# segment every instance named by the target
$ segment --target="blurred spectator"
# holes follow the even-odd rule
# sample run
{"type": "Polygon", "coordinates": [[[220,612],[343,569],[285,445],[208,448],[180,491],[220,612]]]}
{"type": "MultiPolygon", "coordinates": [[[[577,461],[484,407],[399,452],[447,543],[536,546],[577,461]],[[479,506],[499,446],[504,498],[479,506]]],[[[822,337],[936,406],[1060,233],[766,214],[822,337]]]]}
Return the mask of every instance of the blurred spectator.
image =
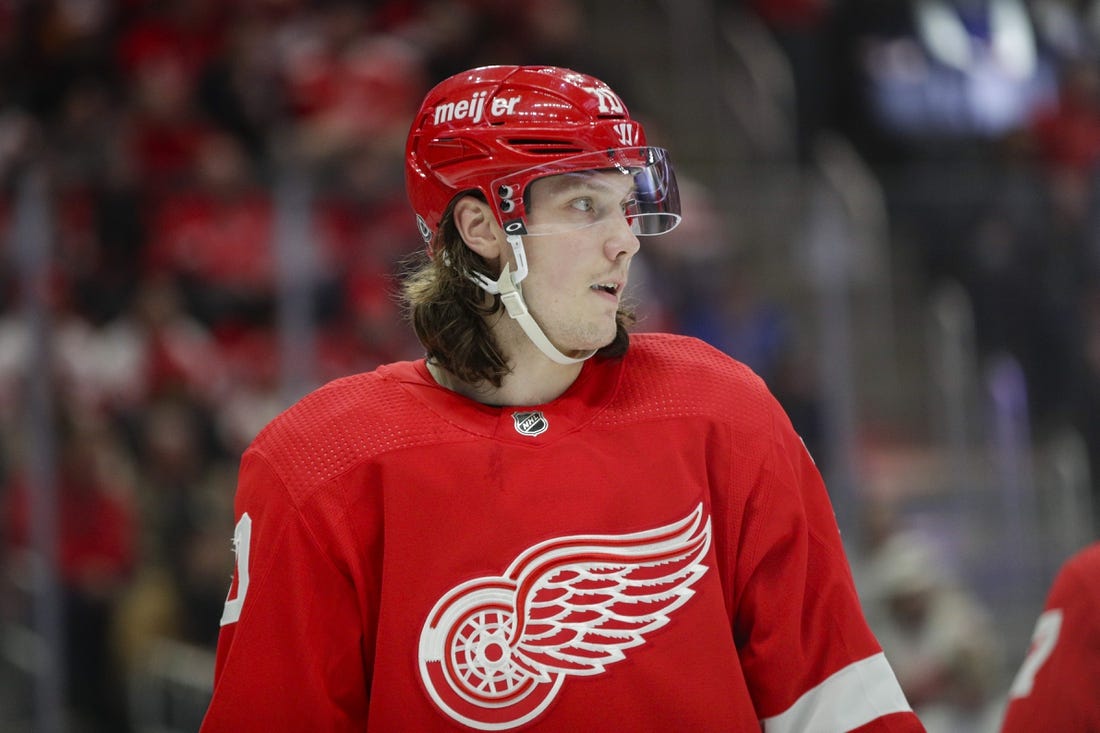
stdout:
{"type": "Polygon", "coordinates": [[[317,301],[317,380],[321,382],[355,371],[368,370],[381,363],[408,358],[419,353],[421,347],[399,317],[396,290],[404,261],[425,246],[415,226],[411,226],[404,190],[404,146],[396,149],[387,145],[360,145],[344,157],[338,177],[316,200],[316,254],[324,259],[323,267],[339,276],[323,285],[317,301]]]}
{"type": "Polygon", "coordinates": [[[261,428],[286,406],[286,398],[281,391],[281,363],[278,357],[278,335],[271,326],[253,326],[249,328],[222,328],[218,335],[219,359],[226,369],[227,379],[223,389],[214,395],[217,408],[214,418],[214,425],[220,443],[231,457],[239,457],[261,428]]]}
{"type": "Polygon", "coordinates": [[[128,154],[134,162],[140,181],[153,189],[148,193],[164,195],[187,183],[192,165],[203,141],[212,131],[209,123],[200,117],[193,103],[195,79],[180,59],[167,55],[146,59],[133,69],[130,83],[132,100],[127,108],[132,114],[126,124],[124,140],[129,144],[128,154]]]}
{"type": "Polygon", "coordinates": [[[144,521],[142,575],[128,595],[125,624],[120,624],[120,636],[130,663],[138,661],[154,638],[164,636],[201,646],[212,646],[216,640],[217,625],[225,595],[225,579],[233,568],[224,556],[225,538],[232,529],[224,515],[230,509],[225,487],[231,484],[236,471],[219,447],[212,414],[184,392],[169,392],[151,400],[134,427],[138,444],[135,451],[140,460],[141,472],[138,479],[142,492],[140,499],[144,521]]]}
{"type": "Polygon", "coordinates": [[[183,289],[188,309],[207,325],[223,321],[264,322],[270,318],[276,283],[273,237],[273,206],[269,191],[257,184],[248,159],[238,142],[228,135],[219,134],[205,137],[186,157],[186,169],[193,179],[194,185],[156,203],[150,221],[149,237],[145,257],[146,276],[173,276],[183,289]]]}
{"type": "Polygon", "coordinates": [[[225,41],[202,68],[197,80],[195,92],[196,104],[213,125],[237,139],[258,169],[267,164],[271,146],[269,137],[280,122],[288,101],[286,91],[281,84],[277,38],[280,28],[273,13],[238,12],[225,29],[225,41]]]}
{"type": "Polygon", "coordinates": [[[1081,57],[1068,62],[1062,71],[1058,97],[1054,103],[1037,110],[1030,124],[1030,133],[1037,158],[1048,181],[1056,214],[1064,220],[1079,226],[1085,221],[1090,203],[1090,188],[1093,184],[1093,174],[1100,159],[1100,71],[1095,60],[1081,57]]]}
{"type": "MultiPolygon", "coordinates": [[[[132,577],[136,559],[136,525],[131,469],[114,432],[92,414],[66,414],[57,426],[58,458],[56,481],[58,559],[66,681],[67,702],[77,731],[125,731],[124,692],[111,633],[118,602],[132,577]]],[[[30,604],[34,593],[31,524],[31,493],[42,488],[30,485],[18,464],[4,492],[4,514],[10,573],[16,588],[22,589],[23,605],[15,610],[20,623],[30,624],[30,604]]]]}
{"type": "MultiPolygon", "coordinates": [[[[141,344],[119,319],[103,320],[97,310],[83,308],[77,283],[84,283],[85,265],[96,253],[87,201],[81,198],[73,201],[62,199],[53,203],[60,209],[56,245],[65,261],[48,270],[42,295],[50,308],[54,341],[50,352],[59,388],[82,408],[115,408],[123,404],[132,404],[141,397],[141,344]]],[[[11,407],[6,416],[15,416],[31,350],[29,325],[18,309],[0,309],[0,405],[11,407]]]]}
{"type": "Polygon", "coordinates": [[[16,109],[6,109],[0,106],[0,183],[10,180],[26,161],[28,151],[32,149],[37,130],[33,119],[26,112],[16,109]]]}
{"type": "MultiPolygon", "coordinates": [[[[143,345],[142,372],[138,380],[142,389],[143,400],[153,403],[163,396],[181,393],[194,395],[196,399],[211,401],[223,390],[227,389],[225,369],[220,361],[216,342],[210,330],[186,309],[183,295],[172,277],[150,275],[143,280],[133,306],[127,316],[129,327],[138,333],[143,345]]],[[[136,406],[139,412],[150,406],[144,402],[136,406]]]]}
{"type": "Polygon", "coordinates": [[[903,530],[878,539],[877,550],[867,558],[864,590],[869,621],[898,677],[903,690],[930,733],[961,733],[990,731],[996,716],[995,696],[1000,680],[1001,651],[990,615],[974,595],[954,581],[933,541],[913,531],[903,530]]]}
{"type": "Polygon", "coordinates": [[[343,12],[319,25],[321,31],[330,31],[330,37],[298,39],[298,47],[285,60],[285,70],[292,109],[297,119],[298,145],[307,160],[326,162],[364,146],[403,151],[407,122],[415,112],[425,83],[422,53],[406,41],[392,36],[343,35],[364,23],[352,6],[337,5],[343,12]]]}

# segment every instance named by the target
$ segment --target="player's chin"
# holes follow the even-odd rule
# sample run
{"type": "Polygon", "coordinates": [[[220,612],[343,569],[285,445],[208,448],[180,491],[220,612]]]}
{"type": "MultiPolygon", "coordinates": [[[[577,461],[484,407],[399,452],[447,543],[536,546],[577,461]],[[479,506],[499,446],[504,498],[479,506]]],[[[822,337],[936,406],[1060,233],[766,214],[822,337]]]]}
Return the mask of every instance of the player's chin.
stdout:
{"type": "Polygon", "coordinates": [[[617,335],[617,325],[613,320],[609,326],[602,324],[598,327],[593,328],[583,335],[571,340],[570,349],[572,356],[580,356],[602,348],[611,344],[617,335]]]}

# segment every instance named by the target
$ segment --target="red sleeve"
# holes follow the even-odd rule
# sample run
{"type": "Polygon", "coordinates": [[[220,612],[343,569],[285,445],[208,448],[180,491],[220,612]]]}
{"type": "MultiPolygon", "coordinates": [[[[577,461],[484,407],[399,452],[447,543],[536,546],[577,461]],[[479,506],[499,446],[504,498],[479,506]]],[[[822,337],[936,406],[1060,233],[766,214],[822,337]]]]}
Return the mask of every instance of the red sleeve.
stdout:
{"type": "Polygon", "coordinates": [[[751,538],[740,552],[736,586],[741,597],[733,624],[747,680],[765,731],[833,730],[888,731],[923,731],[863,615],[830,502],[818,470],[784,414],[774,406],[775,428],[769,455],[765,459],[746,508],[744,537],[751,538]]]}
{"type": "Polygon", "coordinates": [[[1100,730],[1100,694],[1096,685],[1100,677],[1100,544],[1094,544],[1067,562],[1053,583],[1043,612],[1038,619],[1028,653],[1011,687],[1002,733],[1020,733],[1041,730],[1075,731],[1100,730]]]}
{"type": "Polygon", "coordinates": [[[334,732],[366,730],[368,706],[368,684],[364,651],[373,640],[365,638],[363,621],[353,582],[328,553],[281,481],[264,459],[249,451],[243,459],[236,500],[237,527],[234,540],[238,565],[227,602],[218,644],[213,697],[202,727],[202,733],[317,730],[334,732]]]}

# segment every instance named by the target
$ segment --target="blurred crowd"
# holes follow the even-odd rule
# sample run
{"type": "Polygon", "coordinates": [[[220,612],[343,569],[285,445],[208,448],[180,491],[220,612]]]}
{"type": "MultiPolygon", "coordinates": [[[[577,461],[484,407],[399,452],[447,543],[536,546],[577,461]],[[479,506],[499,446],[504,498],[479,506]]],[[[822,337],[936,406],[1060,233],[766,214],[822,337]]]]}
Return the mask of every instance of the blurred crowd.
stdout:
{"type": "MultiPolygon", "coordinates": [[[[420,353],[393,294],[402,260],[422,245],[403,193],[404,140],[412,116],[428,87],[451,73],[485,63],[549,63],[584,69],[626,90],[638,84],[638,59],[616,64],[593,52],[584,3],[574,0],[57,0],[0,0],[0,532],[0,623],[26,623],[33,583],[27,387],[34,351],[25,308],[34,297],[45,305],[53,336],[48,354],[60,546],[69,702],[88,730],[126,731],[125,676],[161,636],[212,649],[231,568],[232,500],[237,457],[258,430],[286,404],[286,292],[304,292],[310,317],[308,386],[420,353]],[[13,233],[29,183],[46,181],[52,254],[44,272],[28,273],[13,233]],[[288,260],[276,245],[289,226],[283,215],[304,190],[309,250],[288,260]]],[[[1100,151],[1100,14],[1090,2],[987,0],[750,0],[716,4],[754,13],[789,59],[799,97],[800,156],[810,158],[815,134],[827,128],[849,136],[882,177],[898,240],[929,283],[946,276],[961,281],[973,298],[982,350],[1013,352],[1029,375],[1037,426],[1069,423],[1083,432],[1100,467],[1100,200],[1095,173],[1100,151]]],[[[644,254],[638,268],[645,328],[693,332],[747,362],[768,380],[813,448],[820,430],[815,388],[800,365],[789,313],[771,301],[734,255],[710,258],[689,240],[722,231],[715,203],[692,186],[689,162],[682,175],[689,216],[676,241],[644,254]]],[[[930,591],[940,579],[903,577],[903,569],[930,566],[905,548],[871,578],[930,591]]],[[[975,663],[973,697],[990,700],[994,683],[985,657],[975,663]]],[[[966,628],[944,644],[985,638],[966,628]]],[[[908,636],[896,634],[899,659],[908,636]]]]}
{"type": "Polygon", "coordinates": [[[1100,4],[1092,0],[854,0],[838,4],[833,26],[835,91],[826,118],[856,144],[881,181],[891,217],[892,247],[929,289],[946,279],[961,284],[972,303],[979,354],[1009,354],[1018,361],[1027,380],[1030,416],[1039,438],[1069,427],[1085,437],[1095,476],[1100,474],[1100,177],[1100,4]]]}

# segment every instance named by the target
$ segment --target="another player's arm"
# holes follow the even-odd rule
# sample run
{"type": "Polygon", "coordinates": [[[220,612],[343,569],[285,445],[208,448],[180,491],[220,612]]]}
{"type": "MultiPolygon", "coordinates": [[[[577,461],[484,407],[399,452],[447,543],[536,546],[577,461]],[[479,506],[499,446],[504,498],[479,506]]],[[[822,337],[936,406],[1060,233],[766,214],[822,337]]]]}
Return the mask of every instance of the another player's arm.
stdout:
{"type": "Polygon", "coordinates": [[[1087,590],[1097,585],[1095,579],[1091,580],[1084,574],[1100,570],[1100,565],[1093,564],[1091,572],[1085,562],[1089,558],[1081,555],[1074,558],[1058,573],[1035,627],[1028,652],[1010,688],[1002,733],[1019,733],[1037,730],[1093,730],[1100,726],[1100,697],[1095,686],[1100,672],[1100,658],[1096,644],[1100,637],[1100,619],[1095,596],[1087,590]]]}

